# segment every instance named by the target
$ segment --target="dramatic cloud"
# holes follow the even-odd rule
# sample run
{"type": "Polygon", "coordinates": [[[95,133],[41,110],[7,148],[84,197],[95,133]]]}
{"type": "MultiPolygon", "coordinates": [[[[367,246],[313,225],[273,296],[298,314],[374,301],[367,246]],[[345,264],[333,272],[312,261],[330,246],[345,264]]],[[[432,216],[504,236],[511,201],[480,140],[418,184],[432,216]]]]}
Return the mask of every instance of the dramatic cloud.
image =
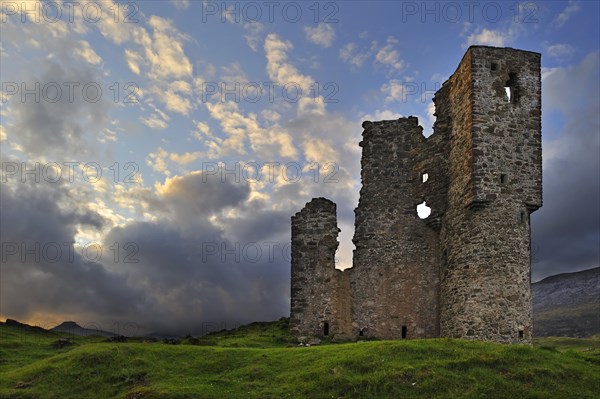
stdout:
{"type": "Polygon", "coordinates": [[[251,205],[247,201],[249,190],[247,183],[222,181],[220,176],[194,172],[187,175],[170,178],[151,191],[132,193],[155,217],[154,221],[129,223],[112,229],[97,247],[102,249],[102,256],[96,260],[96,250],[84,252],[72,244],[81,226],[102,227],[104,219],[84,205],[69,200],[63,185],[36,185],[16,183],[1,191],[3,218],[2,228],[3,248],[1,291],[3,313],[17,318],[60,321],[63,317],[76,317],[80,322],[109,326],[116,322],[134,322],[146,331],[203,333],[206,323],[220,326],[224,322],[230,327],[255,320],[270,320],[284,315],[288,306],[289,270],[289,233],[288,228],[289,210],[274,213],[260,204],[251,205]],[[229,218],[231,226],[218,226],[212,221],[214,216],[235,208],[257,213],[255,218],[241,219],[229,218]],[[40,249],[24,257],[23,252],[38,245],[40,249]],[[62,249],[62,256],[58,258],[55,248],[62,249]],[[62,209],[57,204],[62,202],[70,205],[62,209]],[[27,292],[27,300],[14,300],[22,297],[27,292]],[[228,235],[228,229],[238,233],[228,235]]]}
{"type": "MultiPolygon", "coordinates": [[[[225,24],[217,14],[200,24],[202,2],[173,0],[163,5],[106,1],[87,3],[75,7],[74,21],[67,21],[65,7],[61,21],[22,21],[18,11],[2,22],[2,93],[0,137],[3,161],[43,165],[47,162],[98,162],[104,174],[97,182],[86,181],[77,166],[75,182],[25,183],[14,177],[1,185],[2,240],[10,246],[1,264],[1,316],[33,321],[62,321],[67,318],[111,328],[114,323],[135,322],[142,330],[193,334],[205,332],[206,323],[217,329],[251,321],[274,319],[289,314],[290,218],[314,197],[326,197],[337,203],[340,247],[336,256],[338,268],[352,266],[354,212],[360,187],[361,122],[416,115],[427,132],[433,120],[433,102],[411,101],[408,84],[440,72],[447,78],[454,66],[443,61],[460,56],[453,47],[432,38],[451,37],[446,24],[383,23],[375,29],[359,8],[349,7],[339,25],[315,23],[308,8],[298,24],[288,22],[277,6],[271,23],[265,7],[260,22],[244,19],[244,4],[238,7],[242,20],[227,12],[225,24]],[[11,96],[11,82],[33,87],[38,83],[79,82],[74,99],[69,99],[66,85],[59,100],[21,101],[19,92],[11,96]],[[259,102],[219,93],[203,98],[205,84],[214,83],[276,82],[275,96],[271,99],[265,84],[259,102]],[[81,97],[82,84],[99,83],[104,92],[100,101],[81,97]],[[97,22],[85,21],[80,10],[86,4],[103,14],[97,22]],[[21,242],[31,249],[40,244],[41,253],[21,257],[21,242]],[[303,93],[296,99],[284,98],[281,88],[287,84],[291,98],[297,85],[303,93]],[[71,257],[53,261],[54,242],[71,257]],[[84,244],[93,242],[102,247],[102,257],[94,257],[94,246],[86,253],[84,244]],[[336,93],[332,94],[325,83],[335,83],[336,93]],[[135,82],[135,91],[126,88],[127,82],[135,82]],[[122,101],[133,93],[136,102],[122,101]],[[258,164],[258,173],[245,167],[258,164]]],[[[536,24],[515,23],[511,12],[495,26],[464,23],[463,44],[508,45],[530,49],[529,43],[538,43],[556,68],[544,70],[544,207],[533,216],[534,277],[598,265],[597,184],[598,125],[598,53],[592,54],[579,64],[566,69],[564,62],[597,48],[597,41],[580,46],[574,33],[553,28],[573,25],[573,15],[588,4],[571,2],[566,6],[549,6],[558,21],[549,29],[538,29],[536,24]],[[526,37],[534,42],[514,43],[526,37]]],[[[378,20],[387,21],[389,15],[377,15],[378,20]]]]}
{"type": "Polygon", "coordinates": [[[289,233],[273,231],[273,217],[282,224],[284,217],[248,204],[249,187],[246,182],[223,181],[218,174],[193,173],[168,179],[145,199],[155,198],[150,208],[160,217],[152,222],[133,223],[121,228],[117,228],[107,235],[107,242],[135,242],[139,248],[139,262],[123,264],[120,273],[125,275],[130,283],[147,291],[156,304],[145,321],[155,329],[181,331],[182,327],[198,333],[203,323],[242,323],[260,319],[264,320],[273,319],[284,313],[288,303],[289,270],[287,263],[289,255],[285,246],[289,239],[289,233]],[[254,220],[227,216],[234,209],[240,210],[246,208],[261,215],[254,220]],[[222,218],[230,220],[231,227],[219,225],[216,221],[222,218]]]}
{"type": "Polygon", "coordinates": [[[544,150],[544,206],[532,215],[533,267],[533,280],[557,273],[596,267],[600,262],[600,237],[598,229],[600,195],[598,182],[600,178],[600,146],[598,110],[600,106],[598,87],[599,54],[595,52],[587,56],[580,64],[565,68],[557,68],[545,71],[543,81],[543,115],[544,119],[559,116],[565,121],[559,132],[549,123],[543,122],[544,150]]]}
{"type": "MultiPolygon", "coordinates": [[[[2,207],[2,221],[0,229],[2,237],[1,290],[2,313],[26,319],[45,316],[47,321],[54,317],[90,314],[103,317],[103,321],[120,319],[119,315],[132,321],[137,312],[143,312],[148,304],[144,295],[129,286],[117,275],[111,273],[100,264],[85,257],[81,248],[74,245],[77,229],[86,226],[101,228],[105,221],[99,215],[80,203],[69,198],[65,187],[59,185],[27,183],[17,183],[16,187],[5,185],[0,192],[2,207]]],[[[93,249],[86,254],[89,258],[96,258],[96,253],[93,249]]],[[[110,256],[110,251],[105,247],[105,256],[110,256]]]]}

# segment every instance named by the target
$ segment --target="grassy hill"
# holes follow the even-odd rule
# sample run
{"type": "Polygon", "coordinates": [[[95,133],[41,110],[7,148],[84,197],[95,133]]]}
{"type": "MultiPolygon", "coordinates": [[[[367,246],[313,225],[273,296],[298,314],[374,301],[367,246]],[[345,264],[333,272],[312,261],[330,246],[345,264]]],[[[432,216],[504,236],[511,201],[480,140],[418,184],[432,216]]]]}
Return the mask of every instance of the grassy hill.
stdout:
{"type": "Polygon", "coordinates": [[[600,267],[577,272],[554,275],[532,284],[533,320],[534,330],[537,336],[589,337],[600,333],[600,267]]]}
{"type": "Polygon", "coordinates": [[[99,337],[73,337],[73,345],[57,349],[54,345],[61,335],[49,332],[26,330],[0,324],[0,398],[170,398],[228,398],[488,398],[597,398],[600,391],[600,339],[544,338],[533,347],[443,339],[394,341],[377,341],[297,347],[287,333],[287,319],[272,323],[255,323],[233,331],[216,333],[200,339],[189,338],[176,345],[130,339],[125,343],[110,343],[99,337]]]}
{"type": "Polygon", "coordinates": [[[540,334],[547,335],[568,336],[585,337],[600,333],[600,305],[596,303],[586,303],[588,304],[568,305],[563,305],[555,308],[543,309],[533,313],[534,330],[540,334]]]}

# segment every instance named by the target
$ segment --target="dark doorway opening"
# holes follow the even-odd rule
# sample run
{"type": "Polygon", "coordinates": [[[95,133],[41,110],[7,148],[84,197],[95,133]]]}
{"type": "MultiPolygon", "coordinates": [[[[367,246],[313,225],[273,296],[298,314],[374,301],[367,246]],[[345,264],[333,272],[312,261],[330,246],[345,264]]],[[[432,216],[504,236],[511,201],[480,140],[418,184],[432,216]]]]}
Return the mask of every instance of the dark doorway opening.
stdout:
{"type": "Polygon", "coordinates": [[[402,326],[401,334],[401,338],[404,339],[407,337],[407,326],[402,326]]]}
{"type": "Polygon", "coordinates": [[[524,333],[522,330],[518,332],[519,339],[522,339],[524,337],[524,333]]]}
{"type": "Polygon", "coordinates": [[[329,324],[328,322],[324,322],[323,329],[323,334],[324,336],[328,336],[329,334],[329,324]]]}

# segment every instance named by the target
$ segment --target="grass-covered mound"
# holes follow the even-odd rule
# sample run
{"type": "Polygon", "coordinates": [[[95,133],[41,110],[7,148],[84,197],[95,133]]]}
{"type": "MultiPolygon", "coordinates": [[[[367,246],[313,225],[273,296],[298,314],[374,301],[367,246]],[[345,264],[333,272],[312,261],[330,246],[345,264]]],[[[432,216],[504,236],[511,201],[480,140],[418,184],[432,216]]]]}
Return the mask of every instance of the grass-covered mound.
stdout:
{"type": "Polygon", "coordinates": [[[577,350],[566,349],[559,340],[546,339],[539,347],[498,344],[446,339],[364,342],[301,347],[290,347],[293,340],[287,336],[286,319],[273,323],[257,323],[228,332],[219,332],[198,340],[186,338],[178,345],[134,342],[110,343],[98,338],[75,338],[73,345],[57,349],[52,345],[58,338],[53,334],[12,329],[4,325],[0,329],[0,398],[6,398],[228,398],[520,398],[595,398],[600,387],[600,352],[598,339],[569,341],[569,345],[577,350]]]}

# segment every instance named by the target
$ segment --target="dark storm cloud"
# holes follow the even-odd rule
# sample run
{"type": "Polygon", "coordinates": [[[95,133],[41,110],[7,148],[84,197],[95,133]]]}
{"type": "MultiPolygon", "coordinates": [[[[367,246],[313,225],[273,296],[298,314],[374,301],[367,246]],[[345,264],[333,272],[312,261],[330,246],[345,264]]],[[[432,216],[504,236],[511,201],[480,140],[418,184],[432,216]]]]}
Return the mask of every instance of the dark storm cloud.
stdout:
{"type": "Polygon", "coordinates": [[[257,200],[244,203],[237,209],[243,214],[244,224],[235,219],[226,222],[225,228],[232,239],[251,242],[256,241],[280,240],[285,236],[289,242],[290,237],[291,227],[290,223],[292,215],[298,210],[293,205],[284,207],[284,209],[273,210],[271,207],[272,203],[277,201],[278,195],[275,194],[270,200],[257,200]]]}
{"type": "Polygon", "coordinates": [[[256,320],[271,320],[285,315],[289,306],[289,259],[285,247],[289,238],[274,237],[273,233],[281,223],[282,215],[265,209],[248,208],[249,187],[246,182],[236,183],[222,180],[217,176],[195,172],[170,179],[160,188],[161,209],[169,209],[160,219],[153,222],[132,223],[122,228],[116,228],[107,235],[107,242],[134,242],[139,248],[137,263],[123,263],[116,266],[121,274],[131,283],[143,289],[157,301],[157,306],[140,316],[147,329],[162,331],[202,333],[204,324],[231,326],[256,320]],[[230,224],[216,225],[209,221],[210,217],[228,209],[234,209],[242,214],[246,211],[262,216],[258,218],[237,217],[230,220],[230,224]]]}
{"type": "MultiPolygon", "coordinates": [[[[600,109],[598,72],[599,68],[598,53],[593,53],[585,58],[579,65],[550,72],[543,82],[543,113],[548,116],[555,112],[561,112],[566,122],[558,140],[545,139],[543,149],[545,158],[543,187],[544,204],[542,208],[532,215],[532,247],[533,255],[532,276],[534,281],[549,275],[595,267],[600,264],[600,129],[598,110],[600,109]]],[[[546,128],[549,124],[544,123],[542,131],[547,133],[546,128]]]]}
{"type": "Polygon", "coordinates": [[[101,314],[113,312],[125,303],[133,314],[143,308],[138,295],[117,276],[110,273],[99,263],[87,261],[73,245],[77,225],[91,225],[98,228],[103,222],[103,218],[70,200],[61,186],[27,185],[23,184],[13,188],[6,186],[0,191],[1,215],[2,259],[0,264],[2,313],[16,317],[27,317],[33,313],[77,312],[83,309],[91,313],[101,314]],[[57,204],[63,204],[63,210],[57,204]]]}
{"type": "Polygon", "coordinates": [[[108,240],[118,242],[135,242],[139,248],[138,263],[124,263],[118,266],[129,282],[142,289],[155,299],[157,304],[135,318],[148,329],[165,332],[184,332],[201,333],[204,323],[231,326],[256,320],[271,320],[285,315],[289,304],[286,296],[289,283],[289,266],[280,249],[272,251],[273,257],[269,258],[268,248],[260,242],[232,241],[224,237],[218,237],[219,231],[208,226],[192,238],[162,221],[162,223],[135,223],[109,234],[108,240]],[[255,249],[262,251],[259,256],[255,249]]]}
{"type": "Polygon", "coordinates": [[[184,176],[177,176],[167,180],[161,194],[161,198],[167,209],[171,218],[182,225],[194,224],[196,220],[202,223],[210,215],[226,207],[232,207],[242,203],[247,197],[249,193],[249,188],[247,184],[234,183],[227,181],[222,181],[220,177],[216,175],[204,174],[200,172],[193,172],[184,176]]]}
{"type": "MultiPolygon", "coordinates": [[[[157,219],[150,222],[132,222],[123,227],[115,227],[105,236],[102,261],[93,262],[76,252],[72,260],[64,258],[57,262],[37,261],[32,257],[11,256],[2,262],[2,313],[9,317],[26,319],[37,313],[72,315],[78,321],[103,326],[132,322],[139,326],[139,331],[200,334],[211,328],[233,327],[237,324],[258,320],[271,320],[285,315],[289,306],[289,251],[284,247],[290,237],[275,238],[262,218],[246,220],[239,217],[232,226],[215,225],[209,221],[210,216],[232,208],[239,209],[248,198],[249,190],[246,184],[224,183],[213,177],[204,178],[199,172],[168,180],[150,202],[159,209],[157,219]],[[228,228],[256,232],[250,241],[226,232],[228,228]],[[117,257],[112,249],[116,245],[120,252],[117,257]]],[[[68,198],[66,188],[59,185],[37,185],[21,185],[2,191],[2,241],[21,243],[73,242],[79,224],[98,226],[99,216],[68,198]]],[[[279,215],[274,219],[264,207],[260,212],[267,220],[275,220],[274,225],[281,224],[279,215]]]]}

